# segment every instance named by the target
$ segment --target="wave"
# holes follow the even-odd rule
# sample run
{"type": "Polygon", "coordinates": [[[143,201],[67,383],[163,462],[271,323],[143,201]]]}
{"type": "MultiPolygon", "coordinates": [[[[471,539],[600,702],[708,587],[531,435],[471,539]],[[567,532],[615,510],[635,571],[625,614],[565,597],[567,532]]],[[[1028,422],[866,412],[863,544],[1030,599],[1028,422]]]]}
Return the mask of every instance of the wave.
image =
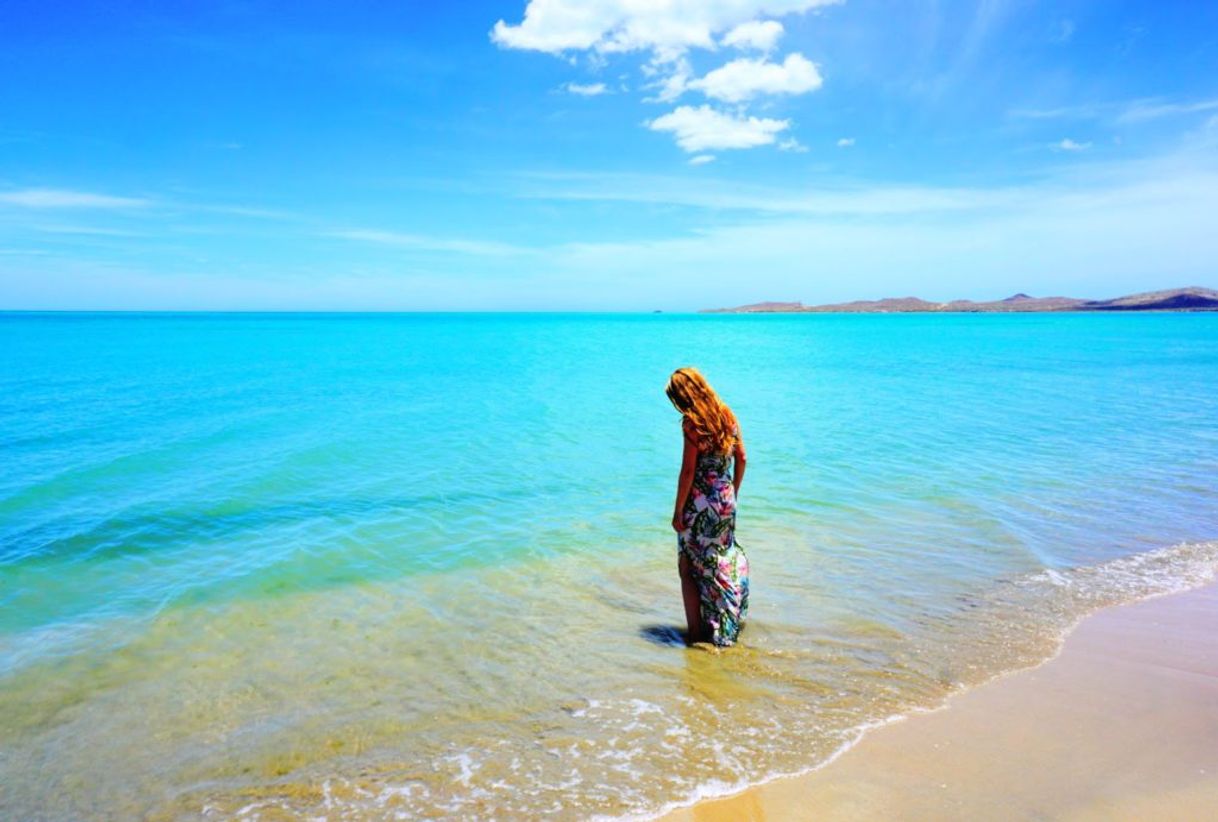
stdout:
{"type": "MultiPolygon", "coordinates": [[[[1069,634],[1086,618],[1103,609],[1194,590],[1218,581],[1218,539],[1185,543],[1117,558],[1095,565],[1043,570],[1008,580],[1009,588],[1024,594],[1033,591],[1034,601],[1057,607],[1067,623],[1059,626],[1051,652],[1037,659],[990,672],[985,678],[952,691],[935,705],[915,706],[881,719],[865,722],[851,729],[849,738],[828,756],[801,767],[770,772],[756,779],[730,782],[709,779],[682,798],[650,809],[614,816],[597,816],[592,819],[617,822],[651,820],[705,801],[730,797],[778,780],[805,776],[827,767],[859,743],[870,732],[921,713],[930,713],[947,708],[950,697],[1017,672],[1036,668],[1056,658],[1069,634]],[[1071,616],[1067,604],[1081,608],[1071,616]]],[[[1011,596],[1009,591],[996,591],[988,597],[995,610],[989,617],[997,620],[1007,607],[1029,604],[1023,596],[1011,596]]]]}

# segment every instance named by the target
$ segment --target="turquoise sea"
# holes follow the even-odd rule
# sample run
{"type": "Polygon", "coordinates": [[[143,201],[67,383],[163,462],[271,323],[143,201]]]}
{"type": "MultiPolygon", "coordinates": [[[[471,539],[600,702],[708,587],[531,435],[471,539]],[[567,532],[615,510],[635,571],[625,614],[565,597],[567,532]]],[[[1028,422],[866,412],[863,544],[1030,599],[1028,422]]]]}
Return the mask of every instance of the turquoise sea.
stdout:
{"type": "Polygon", "coordinates": [[[1052,654],[1064,631],[1094,608],[1207,583],[1218,573],[1218,314],[851,315],[339,314],[0,314],[0,819],[224,818],[569,818],[638,816],[825,761],[868,727],[1052,654]],[[669,372],[684,364],[698,365],[738,414],[750,456],[737,527],[752,564],[752,613],[741,646],[722,653],[679,645],[674,631],[683,621],[670,516],[681,447],[679,419],[662,392],[669,372]]]}

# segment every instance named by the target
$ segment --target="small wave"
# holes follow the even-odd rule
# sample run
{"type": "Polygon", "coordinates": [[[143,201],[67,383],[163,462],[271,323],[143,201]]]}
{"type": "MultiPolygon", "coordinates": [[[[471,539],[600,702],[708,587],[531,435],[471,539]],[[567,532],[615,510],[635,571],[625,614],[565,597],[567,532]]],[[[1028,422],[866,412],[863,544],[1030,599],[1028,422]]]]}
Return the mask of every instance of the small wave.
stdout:
{"type": "MultiPolygon", "coordinates": [[[[328,818],[535,818],[645,819],[784,777],[806,774],[834,761],[872,730],[915,713],[941,709],[951,695],[1053,657],[1069,628],[1098,608],[1194,588],[1218,579],[1218,540],[1183,544],[1087,566],[1044,568],[970,593],[964,606],[936,599],[939,612],[919,633],[837,636],[831,645],[816,644],[805,632],[762,631],[736,653],[721,655],[677,654],[647,643],[595,649],[607,659],[598,672],[647,667],[652,676],[585,682],[565,676],[571,657],[552,659],[553,649],[530,659],[538,666],[527,672],[512,664],[499,672],[483,658],[475,696],[503,693],[503,705],[491,712],[439,715],[439,723],[393,726],[394,717],[437,683],[456,690],[464,681],[437,672],[416,690],[400,685],[395,701],[379,710],[364,697],[385,695],[387,682],[411,683],[410,655],[396,651],[376,659],[403,661],[349,682],[359,697],[347,704],[339,692],[324,692],[332,702],[302,723],[272,737],[249,731],[250,744],[233,746],[225,755],[251,776],[222,776],[176,794],[162,810],[166,816],[258,819],[322,815],[328,818]],[[362,734],[369,740],[337,756],[329,742],[362,734]],[[345,706],[361,724],[356,728],[345,715],[331,721],[334,705],[345,706]],[[519,694],[531,687],[521,676],[539,684],[535,701],[519,694]]],[[[274,611],[257,613],[271,627],[289,623],[305,635],[324,634],[337,608],[357,625],[374,624],[352,616],[350,598],[322,598],[276,617],[274,611]]],[[[301,656],[310,666],[337,669],[362,649],[356,646],[329,656],[316,648],[301,656]]],[[[464,671],[457,662],[436,660],[434,628],[427,642],[433,672],[464,671]]],[[[242,638],[250,622],[243,617],[216,635],[242,638]]],[[[524,646],[510,632],[496,640],[517,655],[524,646]]],[[[555,621],[543,618],[520,629],[537,641],[537,626],[555,621]]],[[[276,677],[285,670],[295,656],[275,661],[276,677]]],[[[395,596],[368,601],[378,613],[395,596]]],[[[399,634],[396,621],[391,634],[370,633],[379,642],[399,634]]],[[[56,733],[89,727],[85,719],[56,733]]],[[[254,708],[269,704],[243,693],[254,708]]],[[[250,725],[219,714],[238,728],[250,725]]]]}
{"type": "MultiPolygon", "coordinates": [[[[1218,540],[1184,543],[1118,558],[1094,565],[1057,569],[1049,568],[1011,580],[1013,588],[1033,593],[1033,601],[1054,593],[1063,593],[1082,610],[1064,611],[1073,614],[1066,624],[1059,624],[1052,652],[1032,661],[1024,660],[1010,668],[995,670],[987,677],[969,686],[976,687],[1017,672],[1042,665],[1056,657],[1069,633],[1088,616],[1106,607],[1128,604],[1196,589],[1218,581],[1218,540]]],[[[916,706],[883,719],[863,723],[845,732],[846,740],[830,755],[805,767],[772,771],[757,779],[735,781],[707,780],[683,798],[646,811],[618,816],[592,817],[602,822],[631,822],[655,819],[705,801],[724,798],[782,779],[804,776],[827,767],[855,746],[871,731],[906,719],[913,714],[934,712],[949,707],[946,697],[936,705],[916,706]]],[[[1004,599],[1008,606],[1016,604],[1009,596],[992,597],[993,605],[1004,599]]],[[[991,615],[996,618],[1006,608],[996,607],[991,615]]],[[[958,688],[946,696],[950,696],[969,688],[958,688]]]]}
{"type": "Polygon", "coordinates": [[[1020,588],[1061,592],[1081,606],[1101,607],[1184,591],[1203,586],[1218,579],[1218,540],[1186,543],[1117,558],[1096,565],[1059,569],[1046,569],[1016,580],[1014,584],[1020,588]]]}

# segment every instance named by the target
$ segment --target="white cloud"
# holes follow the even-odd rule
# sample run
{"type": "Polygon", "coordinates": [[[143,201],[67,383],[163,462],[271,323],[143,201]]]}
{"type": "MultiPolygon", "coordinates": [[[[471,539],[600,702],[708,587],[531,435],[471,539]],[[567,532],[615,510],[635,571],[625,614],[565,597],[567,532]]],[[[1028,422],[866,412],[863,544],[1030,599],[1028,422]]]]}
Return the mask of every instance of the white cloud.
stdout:
{"type": "Polygon", "coordinates": [[[799,153],[806,153],[809,149],[794,138],[789,138],[778,143],[779,150],[788,151],[799,153]]]}
{"type": "Polygon", "coordinates": [[[491,34],[492,40],[503,47],[557,53],[573,50],[591,50],[603,53],[651,50],[663,58],[674,58],[691,48],[714,49],[716,35],[764,16],[781,16],[835,4],[841,0],[667,0],[663,2],[652,0],[529,0],[521,23],[512,25],[503,20],[496,22],[491,34]]]}
{"type": "Polygon", "coordinates": [[[1016,118],[1033,119],[1093,119],[1102,116],[1106,110],[1112,110],[1113,104],[1092,103],[1041,109],[1017,109],[1009,111],[1008,116],[1016,118]]]}
{"type": "MultiPolygon", "coordinates": [[[[1186,153],[1118,162],[1053,163],[1018,184],[968,188],[914,187],[891,183],[789,177],[777,188],[693,173],[656,176],[604,173],[543,172],[524,176],[530,185],[567,187],[554,192],[514,191],[515,196],[686,205],[708,209],[707,217],[663,238],[650,229],[632,240],[504,249],[530,255],[526,267],[518,259],[451,257],[404,262],[387,253],[381,275],[361,275],[359,266],[343,266],[343,275],[331,275],[327,260],[307,276],[284,277],[280,262],[266,276],[182,274],[167,278],[163,269],[129,280],[120,272],[8,245],[0,254],[17,255],[18,264],[0,267],[0,295],[8,305],[54,308],[485,308],[539,308],[537,294],[547,295],[546,307],[610,309],[695,308],[777,298],[820,302],[910,293],[933,299],[1026,291],[1100,297],[1190,283],[1209,284],[1218,265],[1218,238],[1211,215],[1218,212],[1218,131],[1198,135],[1186,153]],[[454,294],[454,277],[468,277],[473,286],[454,294]],[[936,279],[929,287],[923,272],[934,270],[936,279]]],[[[375,231],[376,240],[410,249],[421,244],[498,250],[502,246],[477,239],[440,239],[375,231]]]]}
{"type": "Polygon", "coordinates": [[[583,84],[572,82],[568,82],[563,87],[567,92],[581,96],[596,96],[607,93],[608,90],[606,84],[602,83],[583,84]]]}
{"type": "Polygon", "coordinates": [[[743,49],[753,49],[766,53],[773,50],[784,32],[784,26],[776,20],[753,20],[741,24],[730,30],[720,41],[722,45],[743,49]]]}
{"type": "Polygon", "coordinates": [[[703,165],[713,162],[716,159],[714,155],[706,154],[699,154],[689,159],[689,164],[694,166],[703,165]]]}
{"type": "Polygon", "coordinates": [[[1131,104],[1117,118],[1117,123],[1137,123],[1174,115],[1203,112],[1218,109],[1218,98],[1187,103],[1163,103],[1151,100],[1145,101],[1137,101],[1131,104]]]}
{"type": "Polygon", "coordinates": [[[1205,285],[1218,263],[1218,239],[1211,216],[1218,208],[1218,154],[1200,153],[1115,165],[1064,166],[1035,183],[995,188],[910,188],[865,184],[845,189],[808,191],[797,184],[771,191],[709,179],[660,178],[651,184],[604,174],[602,182],[623,196],[677,203],[696,201],[715,210],[733,202],[767,209],[783,199],[791,206],[789,218],[777,218],[771,210],[757,215],[719,216],[696,229],[661,241],[649,236],[630,242],[572,244],[556,249],[547,264],[591,290],[588,300],[605,299],[625,286],[653,301],[670,298],[675,306],[697,308],[783,298],[819,302],[909,293],[928,286],[907,271],[936,271],[932,292],[918,294],[929,299],[1018,292],[1100,297],[1196,282],[1205,285]],[[660,263],[671,276],[658,281],[653,274],[660,263]],[[757,273],[743,281],[737,275],[741,269],[757,273]],[[805,265],[809,258],[817,259],[816,272],[805,265]]]}
{"type": "Polygon", "coordinates": [[[1069,138],[1065,138],[1059,142],[1052,145],[1055,150],[1073,152],[1085,151],[1092,146],[1092,142],[1079,143],[1069,138]]]}
{"type": "Polygon", "coordinates": [[[72,235],[104,237],[128,237],[147,236],[143,233],[111,228],[81,225],[46,224],[31,226],[35,230],[49,234],[72,235]]]}
{"type": "Polygon", "coordinates": [[[529,175],[536,185],[521,194],[529,198],[565,201],[648,203],[685,206],[716,211],[754,212],[765,215],[782,214],[818,218],[885,218],[902,215],[946,214],[1002,208],[1034,199],[1040,194],[1027,194],[1021,189],[978,189],[884,185],[822,186],[814,191],[743,184],[739,181],[692,184],[687,178],[644,175],[552,174],[529,175]]]}
{"type": "Polygon", "coordinates": [[[122,209],[143,207],[149,205],[149,201],[144,199],[121,197],[69,190],[35,188],[0,192],[0,203],[32,208],[122,209]]]}
{"type": "MultiPolygon", "coordinates": [[[[640,69],[646,77],[647,102],[673,103],[692,88],[701,91],[708,98],[739,105],[759,95],[802,94],[819,88],[823,82],[815,65],[801,54],[791,54],[780,64],[762,57],[733,60],[696,79],[687,56],[692,48],[713,52],[724,46],[770,54],[785,30],[777,18],[838,4],[844,0],[527,0],[522,21],[513,25],[501,19],[491,29],[491,40],[503,48],[540,51],[561,57],[574,65],[582,58],[595,67],[605,67],[608,55],[632,52],[647,54],[640,69]]],[[[681,147],[692,153],[704,148],[741,148],[775,143],[774,134],[789,127],[788,121],[747,117],[742,109],[734,117],[705,108],[682,107],[645,124],[654,130],[674,132],[681,147]]],[[[566,90],[579,93],[570,83],[566,90]]]]}
{"type": "Polygon", "coordinates": [[[643,72],[646,76],[657,78],[647,88],[655,89],[656,93],[654,97],[645,98],[644,102],[672,102],[681,96],[687,89],[689,81],[692,75],[692,70],[687,60],[682,57],[661,68],[653,64],[643,65],[643,72]]]}
{"type": "Polygon", "coordinates": [[[780,64],[761,59],[741,58],[730,62],[687,84],[688,88],[700,90],[708,97],[730,103],[742,103],[760,94],[803,94],[820,88],[823,81],[815,65],[800,54],[792,53],[780,64]]]}
{"type": "Polygon", "coordinates": [[[1186,102],[1167,102],[1160,98],[1144,98],[1132,100],[1078,104],[1042,109],[1023,109],[1010,111],[1008,116],[1029,119],[1054,119],[1109,120],[1116,125],[1132,125],[1171,116],[1184,115],[1218,110],[1218,98],[1205,99],[1186,102]]]}
{"type": "Polygon", "coordinates": [[[846,138],[845,137],[839,139],[836,144],[838,148],[847,148],[855,146],[856,141],[854,137],[846,138]]]}
{"type": "Polygon", "coordinates": [[[882,225],[897,217],[910,217],[912,221],[935,216],[952,225],[965,212],[984,219],[1018,211],[1034,215],[1038,205],[1052,199],[1067,208],[1090,209],[1104,204],[1141,203],[1149,207],[1178,198],[1178,189],[1207,193],[1207,201],[1218,202],[1218,131],[1212,134],[1199,133],[1179,152],[1135,161],[1047,164],[1034,181],[1021,184],[971,187],[912,185],[841,179],[809,187],[799,181],[777,186],[708,179],[695,182],[683,176],[585,172],[535,172],[523,176],[530,185],[514,191],[517,196],[541,200],[640,203],[699,208],[714,212],[735,211],[769,219],[775,215],[833,223],[863,219],[882,225]]]}
{"type": "Polygon", "coordinates": [[[490,241],[444,238],[372,229],[351,229],[327,232],[324,236],[353,241],[370,243],[417,251],[466,254],[490,256],[502,256],[523,253],[528,249],[508,244],[490,241]]]}
{"type": "Polygon", "coordinates": [[[790,127],[789,121],[730,114],[703,105],[699,107],[681,106],[671,112],[646,123],[652,131],[671,132],[681,148],[690,153],[721,149],[738,149],[755,147],[775,143],[776,135],[790,127]]]}

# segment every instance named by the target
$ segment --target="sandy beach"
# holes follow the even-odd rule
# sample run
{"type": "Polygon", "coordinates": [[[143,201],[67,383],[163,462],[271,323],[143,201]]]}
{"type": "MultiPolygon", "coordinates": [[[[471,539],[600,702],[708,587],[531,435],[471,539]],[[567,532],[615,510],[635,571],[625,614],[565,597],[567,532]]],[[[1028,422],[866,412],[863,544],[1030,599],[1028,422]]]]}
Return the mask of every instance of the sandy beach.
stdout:
{"type": "Polygon", "coordinates": [[[1085,619],[1067,638],[1059,654],[1041,666],[1009,674],[953,697],[943,710],[918,714],[874,730],[834,762],[808,775],[771,782],[731,797],[705,801],[665,817],[669,822],[783,819],[851,820],[1036,819],[1073,820],[1199,820],[1212,818],[1218,799],[1218,586],[1213,586],[1104,610],[1085,619]]]}

